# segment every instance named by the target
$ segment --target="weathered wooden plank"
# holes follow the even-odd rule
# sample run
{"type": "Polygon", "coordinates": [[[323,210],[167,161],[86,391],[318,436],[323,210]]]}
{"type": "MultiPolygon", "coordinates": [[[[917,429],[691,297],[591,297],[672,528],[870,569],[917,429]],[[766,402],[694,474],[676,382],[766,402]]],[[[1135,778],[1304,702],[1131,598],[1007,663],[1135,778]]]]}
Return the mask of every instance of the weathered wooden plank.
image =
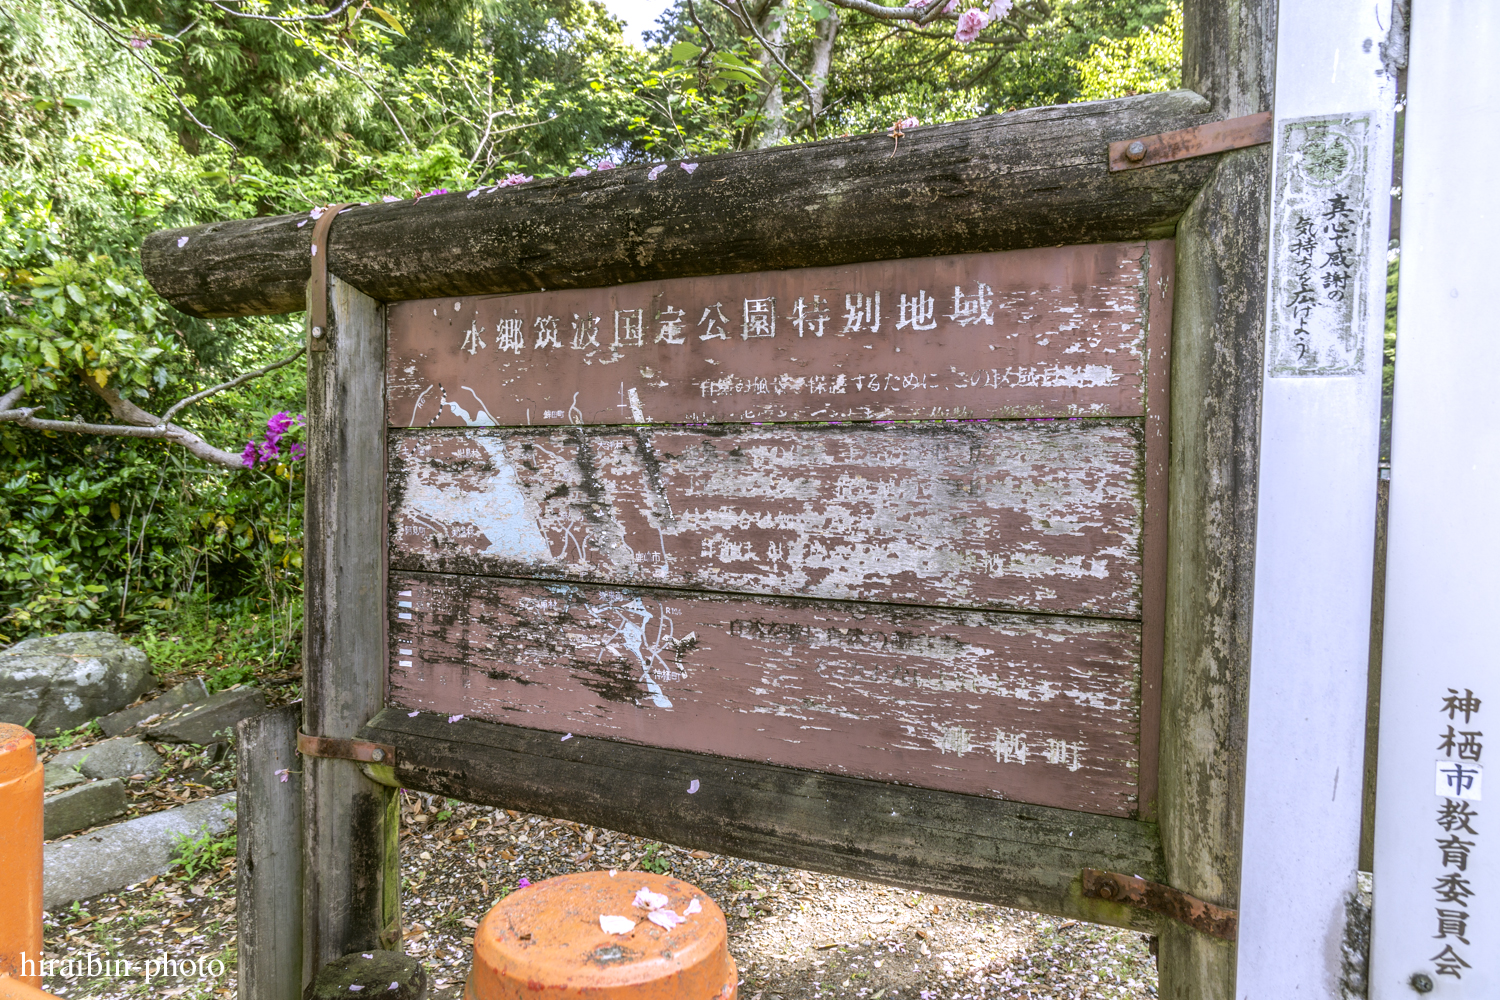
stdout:
{"type": "Polygon", "coordinates": [[[389,709],[364,729],[364,737],[395,745],[397,764],[390,779],[405,787],[500,807],[521,809],[730,855],[1148,931],[1155,930],[1156,918],[1147,912],[1080,896],[1079,872],[1088,866],[1160,879],[1161,864],[1155,824],[1044,807],[577,736],[564,742],[554,733],[467,719],[449,723],[446,716],[389,709]]]}
{"type": "Polygon", "coordinates": [[[887,425],[399,432],[390,441],[391,566],[405,570],[661,585],[764,594],[1129,617],[1140,616],[1142,435],[1140,421],[1088,420],[887,425]]]}
{"type": "Polygon", "coordinates": [[[1129,622],[729,596],[392,572],[389,705],[510,722],[552,731],[584,733],[641,743],[1116,815],[1135,814],[1139,625],[1129,622]]]}
{"type": "Polygon", "coordinates": [[[687,422],[1098,416],[1139,416],[1144,412],[1145,328],[1149,259],[1145,243],[1115,243],[974,254],[637,283],[600,289],[409,301],[390,307],[389,416],[395,426],[553,425],[687,422]]]}
{"type": "MultiPolygon", "coordinates": [[[[895,152],[885,135],[849,137],[703,159],[691,173],[675,166],[653,177],[647,165],[487,191],[471,199],[461,194],[351,209],[331,229],[330,270],[381,301],[602,286],[652,279],[1055,245],[1107,242],[1166,235],[1213,167],[1215,156],[1111,174],[1106,163],[1109,142],[1203,123],[1208,104],[1195,93],[1177,92],[1028,110],[911,130],[895,152]]],[[[142,245],[143,270],[158,292],[183,311],[202,317],[281,313],[304,308],[311,228],[306,214],[229,222],[154,233],[142,245]]]]}
{"type": "MultiPolygon", "coordinates": [[[[1235,909],[1239,895],[1246,729],[1253,598],[1260,390],[1264,324],[1270,149],[1263,147],[1232,152],[1186,217],[1178,236],[1177,309],[1173,331],[1171,496],[1159,803],[1169,885],[1218,905],[1235,909]]],[[[1163,925],[1160,996],[1174,1000],[1235,1000],[1235,946],[1177,925],[1163,925]]]]}
{"type": "MultiPolygon", "coordinates": [[[[384,653],[384,393],[385,327],[383,307],[342,281],[329,279],[329,350],[309,354],[307,486],[305,504],[304,732],[314,736],[350,737],[383,707],[384,653]]],[[[399,860],[394,848],[398,817],[394,791],[364,777],[351,761],[305,757],[304,770],[303,986],[325,963],[359,948],[389,947],[399,940],[399,860]]]]}
{"type": "Polygon", "coordinates": [[[296,734],[302,718],[302,705],[293,703],[242,721],[237,725],[237,863],[236,870],[237,988],[239,1000],[299,1000],[302,994],[302,850],[303,808],[302,765],[297,753],[296,734]]]}

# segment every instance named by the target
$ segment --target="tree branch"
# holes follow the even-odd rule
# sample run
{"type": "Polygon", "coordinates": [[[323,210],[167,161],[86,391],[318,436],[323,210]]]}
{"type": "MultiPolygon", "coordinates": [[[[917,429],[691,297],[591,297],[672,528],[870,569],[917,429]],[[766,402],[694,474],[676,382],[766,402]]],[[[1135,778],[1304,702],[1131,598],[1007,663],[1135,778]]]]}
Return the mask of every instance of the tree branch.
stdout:
{"type": "Polygon", "coordinates": [[[115,416],[131,425],[86,423],[80,420],[62,421],[35,417],[35,407],[16,408],[15,404],[25,395],[25,387],[18,385],[0,398],[0,422],[9,422],[32,430],[105,436],[112,436],[166,440],[179,445],[197,457],[213,464],[235,469],[244,468],[242,456],[216,448],[194,433],[148,413],[121,397],[111,389],[99,387],[93,379],[85,378],[83,382],[105,401],[115,416]]]}
{"type": "Polygon", "coordinates": [[[341,13],[348,7],[351,0],[345,0],[336,8],[325,14],[317,15],[303,15],[292,17],[281,17],[251,14],[237,11],[222,5],[214,0],[209,0],[210,5],[224,12],[238,18],[285,23],[291,23],[307,21],[325,21],[333,18],[341,13]]]}
{"type": "Polygon", "coordinates": [[[286,358],[256,370],[241,375],[232,380],[191,395],[171,406],[160,418],[160,423],[167,424],[174,415],[182,409],[215,394],[236,387],[270,372],[286,366],[304,354],[306,349],[304,345],[286,358]]]}

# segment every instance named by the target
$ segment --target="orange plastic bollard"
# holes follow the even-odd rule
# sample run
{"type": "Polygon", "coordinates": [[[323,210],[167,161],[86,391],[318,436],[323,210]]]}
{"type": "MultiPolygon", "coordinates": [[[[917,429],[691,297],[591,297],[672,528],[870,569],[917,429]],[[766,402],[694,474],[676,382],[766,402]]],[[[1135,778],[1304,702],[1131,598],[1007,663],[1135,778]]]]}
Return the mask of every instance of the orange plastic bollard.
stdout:
{"type": "Polygon", "coordinates": [[[37,758],[34,735],[21,726],[0,723],[0,818],[0,872],[4,872],[7,890],[0,898],[0,976],[12,976],[15,982],[39,988],[42,945],[43,769],[37,758]]]}
{"type": "Polygon", "coordinates": [[[54,995],[46,992],[37,987],[7,976],[0,975],[0,1000],[61,1000],[54,995]]]}
{"type": "Polygon", "coordinates": [[[465,1000],[531,1000],[544,995],[550,1000],[737,1000],[737,969],[727,947],[727,925],[721,909],[699,888],[677,879],[643,872],[620,872],[614,876],[602,871],[559,876],[516,891],[490,910],[476,931],[473,966],[464,992],[465,1000]],[[686,918],[669,929],[649,920],[647,908],[635,904],[638,889],[668,897],[664,909],[686,918]],[[601,917],[625,917],[636,926],[622,934],[602,928],[601,917]]]}

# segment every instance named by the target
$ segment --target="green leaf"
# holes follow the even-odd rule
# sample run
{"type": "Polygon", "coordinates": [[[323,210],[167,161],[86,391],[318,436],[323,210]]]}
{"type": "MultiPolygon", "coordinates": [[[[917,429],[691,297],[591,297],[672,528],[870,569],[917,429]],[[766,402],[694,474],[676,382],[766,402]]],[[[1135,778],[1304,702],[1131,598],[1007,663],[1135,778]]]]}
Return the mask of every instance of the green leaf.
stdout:
{"type": "Polygon", "coordinates": [[[404,37],[406,34],[399,21],[396,17],[387,11],[379,7],[372,6],[368,9],[384,21],[394,30],[404,37]]]}
{"type": "Polygon", "coordinates": [[[69,283],[66,287],[67,292],[70,298],[79,305],[83,305],[87,304],[87,300],[82,290],[78,285],[69,283]]]}
{"type": "Polygon", "coordinates": [[[705,49],[690,42],[681,41],[671,45],[670,56],[673,62],[684,63],[696,58],[705,49]]]}
{"type": "Polygon", "coordinates": [[[50,367],[57,368],[61,367],[59,355],[55,347],[49,342],[44,341],[39,344],[42,355],[50,367]]]}
{"type": "Polygon", "coordinates": [[[826,19],[832,12],[831,8],[827,6],[818,0],[809,0],[809,7],[812,18],[816,21],[820,21],[826,19]]]}

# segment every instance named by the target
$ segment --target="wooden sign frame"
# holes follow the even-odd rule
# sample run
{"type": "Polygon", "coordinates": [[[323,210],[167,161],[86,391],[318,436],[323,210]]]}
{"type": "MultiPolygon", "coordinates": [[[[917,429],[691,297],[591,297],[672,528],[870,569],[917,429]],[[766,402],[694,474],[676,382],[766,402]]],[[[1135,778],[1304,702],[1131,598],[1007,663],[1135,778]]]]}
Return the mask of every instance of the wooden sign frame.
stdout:
{"type": "MultiPolygon", "coordinates": [[[[509,189],[503,196],[351,209],[330,230],[328,287],[306,289],[308,232],[296,217],[223,224],[151,236],[142,251],[148,277],[172,303],[199,316],[281,312],[327,296],[327,349],[309,356],[303,733],[315,737],[364,740],[392,750],[395,762],[303,757],[301,981],[241,986],[292,997],[322,964],[353,950],[400,942],[397,786],[562,817],[688,846],[1157,933],[1160,938],[1161,997],[1231,996],[1235,945],[1144,909],[1083,895],[1084,868],[1136,875],[1232,910],[1238,891],[1261,358],[1265,317],[1268,151],[1260,146],[1111,174],[1109,144],[1265,110],[1269,105],[1272,5],[1188,0],[1184,85],[1194,91],[1026,111],[923,130],[894,157],[879,135],[723,157],[724,182],[698,201],[645,181],[646,168],[509,189]],[[1159,714],[1159,747],[1141,746],[1141,809],[1137,816],[1105,815],[575,735],[394,709],[387,704],[386,303],[433,297],[612,287],[630,282],[1037,247],[1173,239],[1171,378],[1164,353],[1152,350],[1147,422],[1146,664],[1160,664],[1159,683],[1144,674],[1142,714],[1159,714]],[[959,197],[915,199],[899,193],[942,191],[960,175],[959,197]],[[800,176],[811,186],[786,200],[800,176]]],[[[240,920],[285,920],[245,898],[240,920]]]]}

